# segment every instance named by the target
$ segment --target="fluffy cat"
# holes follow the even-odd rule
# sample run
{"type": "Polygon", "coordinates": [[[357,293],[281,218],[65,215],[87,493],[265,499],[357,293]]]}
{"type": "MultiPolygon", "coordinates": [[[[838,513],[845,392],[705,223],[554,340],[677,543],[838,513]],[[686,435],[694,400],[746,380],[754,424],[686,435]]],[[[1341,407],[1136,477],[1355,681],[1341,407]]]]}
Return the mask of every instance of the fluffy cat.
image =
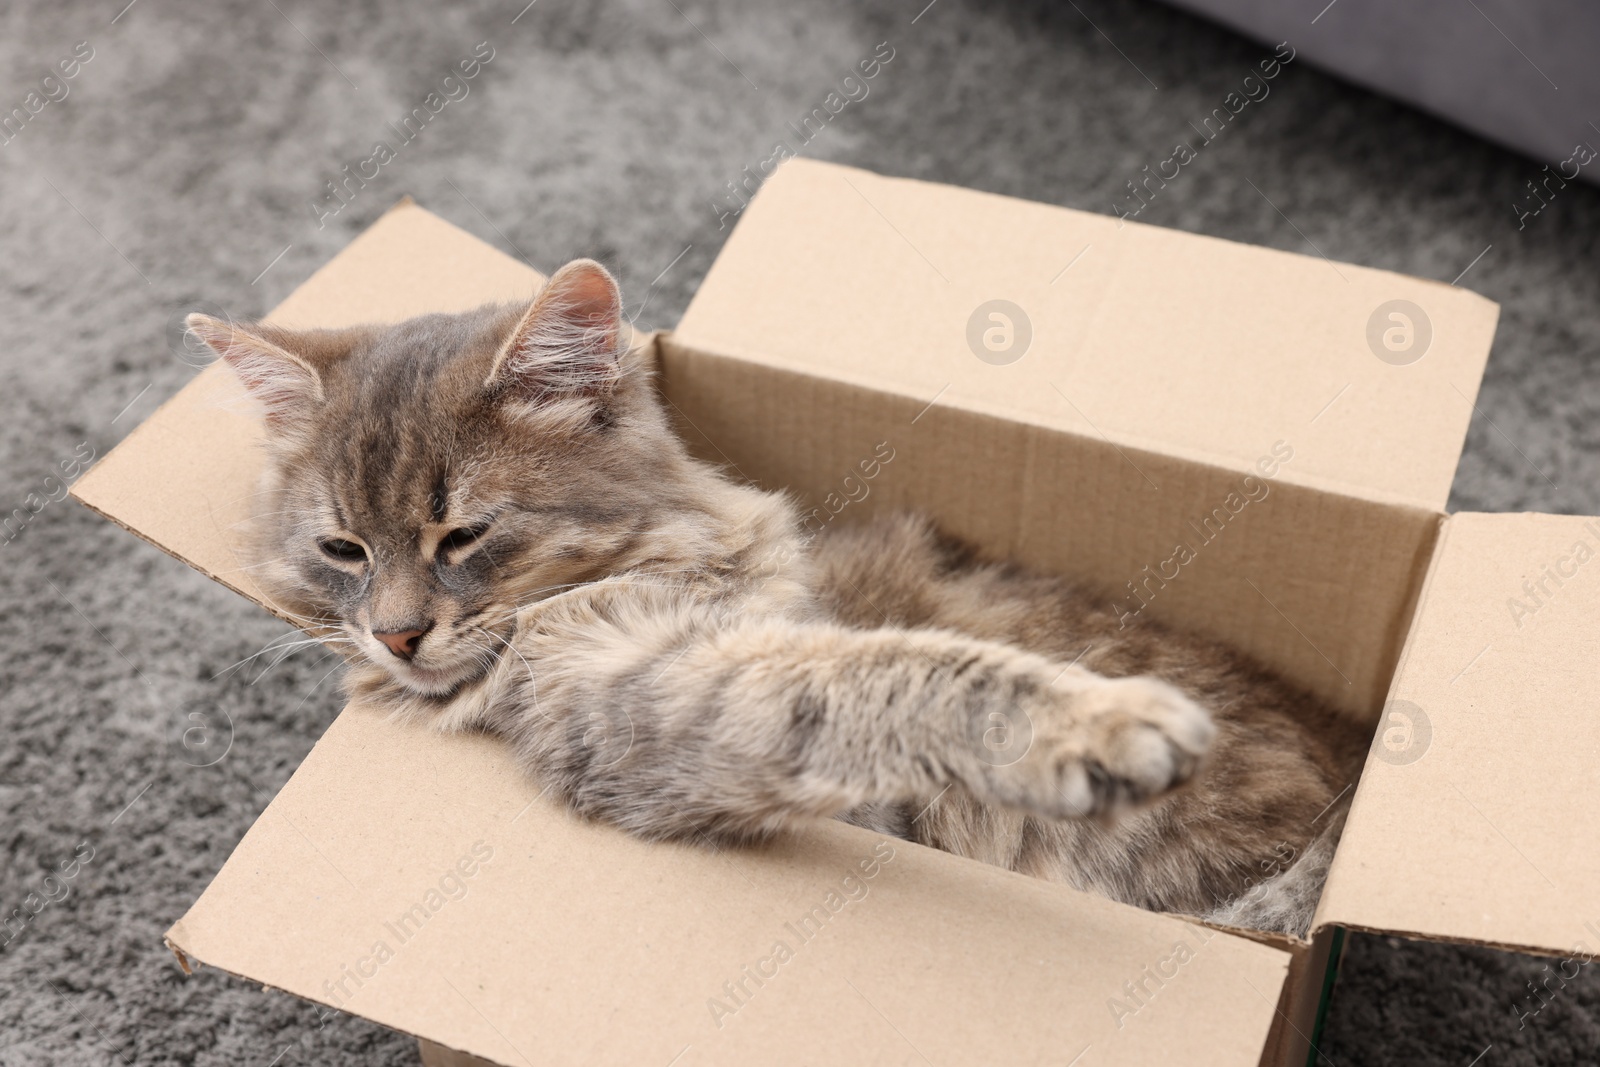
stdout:
{"type": "Polygon", "coordinates": [[[809,540],[789,498],[736,483],[688,454],[672,431],[643,360],[626,350],[617,285],[601,265],[580,259],[559,270],[529,304],[415,318],[397,325],[304,332],[190,316],[189,327],[225,360],[265,409],[269,457],[259,532],[267,587],[309,626],[332,627],[357,653],[346,684],[356,694],[443,730],[487,729],[508,739],[531,775],[573,810],[648,837],[752,842],[808,818],[833,817],[1137,905],[1298,934],[1307,929],[1342,811],[1336,802],[1359,768],[1366,739],[1322,703],[1219,644],[1149,624],[1122,630],[1114,612],[1059,580],[979,558],[923,520],[903,515],[809,540]]]}

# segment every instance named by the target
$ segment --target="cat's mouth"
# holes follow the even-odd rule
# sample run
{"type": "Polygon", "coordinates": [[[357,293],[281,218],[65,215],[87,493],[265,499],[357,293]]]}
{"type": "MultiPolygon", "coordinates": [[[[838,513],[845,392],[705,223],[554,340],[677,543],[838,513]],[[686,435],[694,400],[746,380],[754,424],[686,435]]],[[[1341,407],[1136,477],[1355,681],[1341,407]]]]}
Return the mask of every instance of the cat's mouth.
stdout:
{"type": "Polygon", "coordinates": [[[486,674],[485,666],[474,659],[435,666],[419,664],[414,661],[403,661],[369,654],[369,660],[403,688],[412,692],[434,698],[450,698],[486,674]]]}
{"type": "Polygon", "coordinates": [[[440,697],[452,696],[464,686],[480,676],[482,672],[469,663],[451,668],[426,668],[407,663],[388,665],[391,673],[406,688],[429,696],[440,697]]]}

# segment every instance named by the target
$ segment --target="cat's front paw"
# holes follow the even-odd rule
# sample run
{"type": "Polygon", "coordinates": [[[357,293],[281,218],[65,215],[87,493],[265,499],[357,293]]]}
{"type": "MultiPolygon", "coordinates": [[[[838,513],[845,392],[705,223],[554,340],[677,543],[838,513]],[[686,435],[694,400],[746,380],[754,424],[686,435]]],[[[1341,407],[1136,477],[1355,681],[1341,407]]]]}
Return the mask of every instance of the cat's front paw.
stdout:
{"type": "Polygon", "coordinates": [[[1088,742],[1075,764],[1067,761],[1063,791],[1069,813],[1105,814],[1143,803],[1187,782],[1196,773],[1217,732],[1209,713],[1172,685],[1147,676],[1117,679],[1099,679],[1097,684],[1070,694],[1074,712],[1086,715],[1084,729],[1088,742]]]}
{"type": "Polygon", "coordinates": [[[1150,801],[1188,781],[1196,773],[1216,733],[1209,714],[1172,685],[1147,677],[1109,679],[1097,677],[1051,688],[1048,699],[1022,712],[1013,758],[992,761],[993,769],[985,776],[999,801],[1057,818],[1104,817],[1150,801]]]}

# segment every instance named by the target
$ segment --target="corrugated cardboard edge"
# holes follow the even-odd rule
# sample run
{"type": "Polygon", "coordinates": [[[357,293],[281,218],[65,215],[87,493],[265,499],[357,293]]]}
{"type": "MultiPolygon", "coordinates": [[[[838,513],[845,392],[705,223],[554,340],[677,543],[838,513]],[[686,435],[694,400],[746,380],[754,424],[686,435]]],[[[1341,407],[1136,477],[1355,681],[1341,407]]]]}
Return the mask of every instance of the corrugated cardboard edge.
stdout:
{"type": "Polygon", "coordinates": [[[171,558],[182,563],[261,608],[282,621],[295,626],[299,625],[289,614],[220,576],[168,546],[163,545],[78,494],[75,482],[70,494],[75,501],[92,512],[155,548],[171,558]]]}

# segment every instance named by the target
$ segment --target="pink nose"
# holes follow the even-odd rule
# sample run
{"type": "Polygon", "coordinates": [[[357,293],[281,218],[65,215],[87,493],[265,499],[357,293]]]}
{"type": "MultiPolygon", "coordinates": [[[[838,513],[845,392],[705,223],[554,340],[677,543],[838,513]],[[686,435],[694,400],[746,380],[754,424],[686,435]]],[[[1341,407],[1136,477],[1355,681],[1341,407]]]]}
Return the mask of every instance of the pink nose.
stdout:
{"type": "Polygon", "coordinates": [[[427,631],[423,629],[410,629],[410,630],[391,632],[380,632],[374,631],[373,636],[386,645],[393,654],[404,660],[412,659],[423,636],[427,631]]]}

